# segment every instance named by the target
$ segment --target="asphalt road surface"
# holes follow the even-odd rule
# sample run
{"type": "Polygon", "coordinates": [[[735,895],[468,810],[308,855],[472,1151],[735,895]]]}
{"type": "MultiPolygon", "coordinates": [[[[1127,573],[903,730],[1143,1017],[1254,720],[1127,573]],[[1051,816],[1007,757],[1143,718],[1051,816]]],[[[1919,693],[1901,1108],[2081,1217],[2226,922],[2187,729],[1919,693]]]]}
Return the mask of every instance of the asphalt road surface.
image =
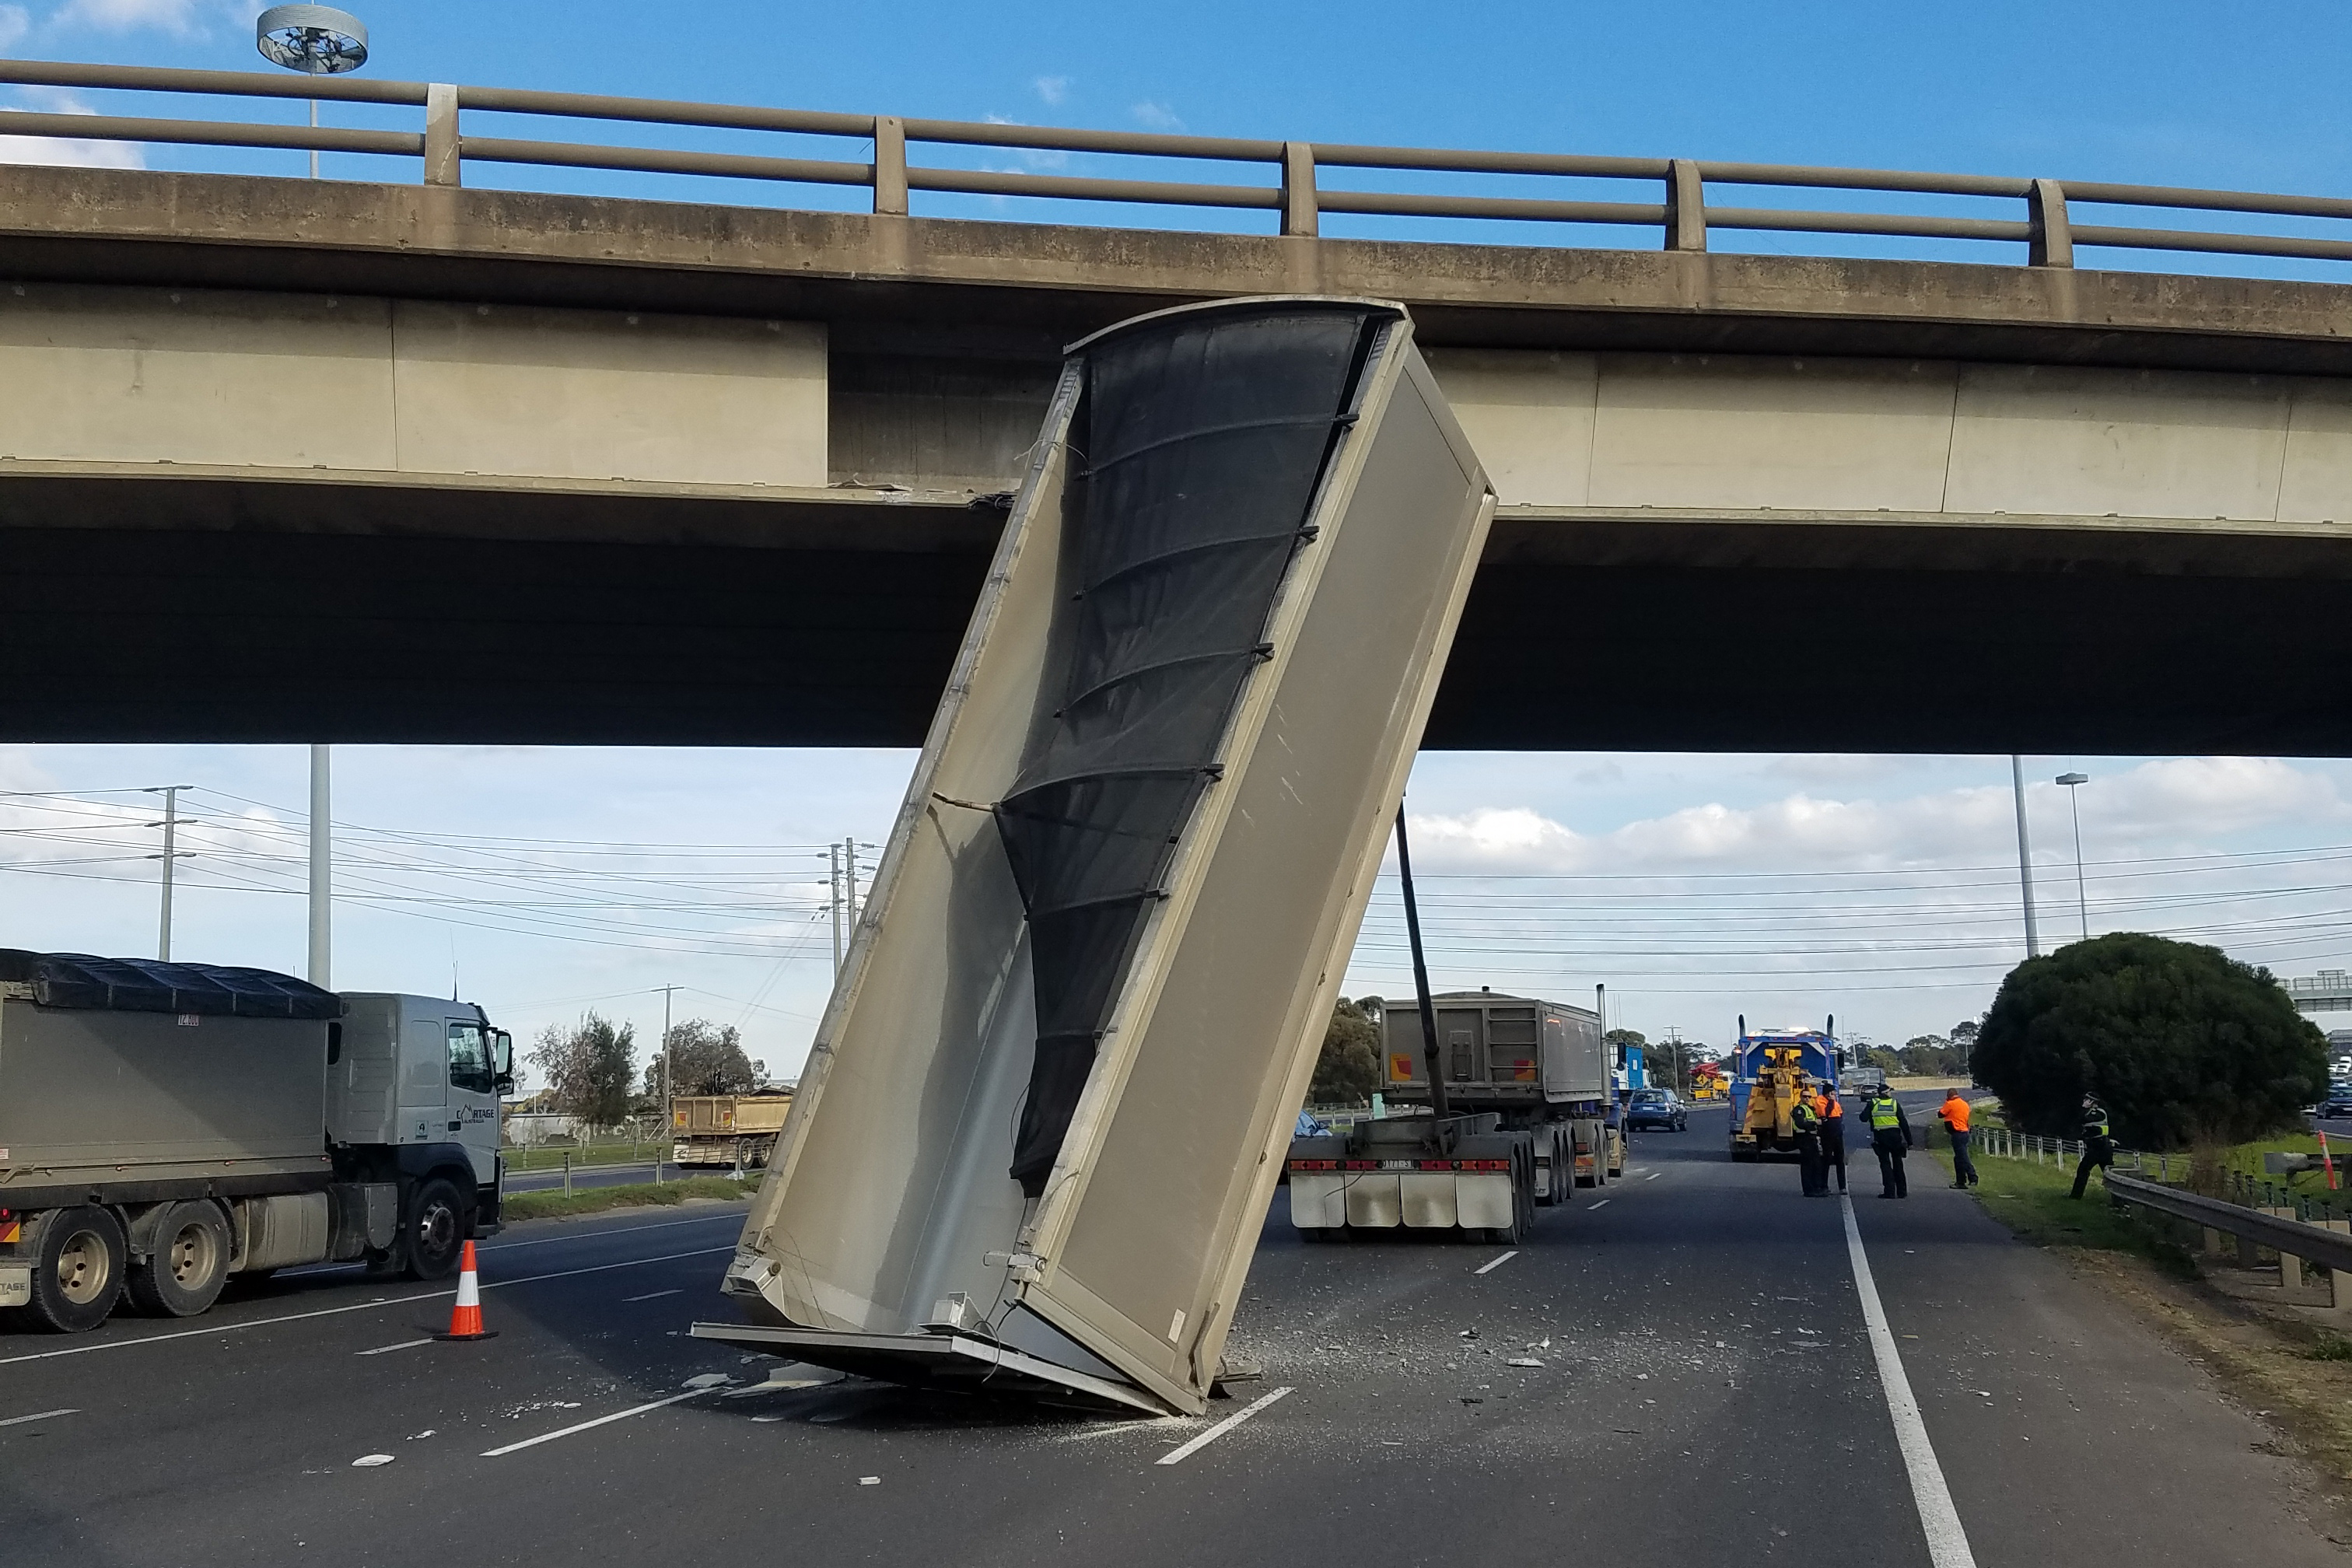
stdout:
{"type": "Polygon", "coordinates": [[[1887,1565],[2042,1564],[2089,1556],[2139,1567],[2338,1563],[2339,1552],[2296,1516],[2290,1463],[2262,1451],[2270,1436],[2118,1306],[2002,1231],[1921,1160],[1907,1203],[1883,1203],[1859,1164],[1853,1205],[1800,1199],[1792,1166],[1727,1162],[1721,1110],[1706,1108],[1685,1133],[1640,1136],[1625,1180],[1542,1215],[1517,1253],[1401,1236],[1302,1247],[1276,1198],[1228,1353],[1261,1361],[1265,1378],[1200,1420],[1103,1421],[856,1381],[761,1387],[780,1364],[684,1335],[689,1322],[728,1310],[714,1290],[741,1213],[719,1205],[515,1226],[483,1247],[484,1311],[498,1339],[465,1345],[427,1340],[447,1319],[446,1288],[373,1283],[350,1268],[289,1271],[191,1321],[117,1319],[89,1337],[0,1336],[0,1561],[82,1564],[578,1564],[628,1554],[733,1562],[1141,1564],[1677,1563],[1816,1563],[1834,1554],[1887,1565]],[[1849,1212],[1927,1440],[1906,1463],[1848,1239],[1849,1212]],[[1917,1496],[1942,1487],[1950,1521],[1933,1557],[1917,1496]],[[1245,1425],[1217,1425],[1262,1399],[1245,1425]]]}

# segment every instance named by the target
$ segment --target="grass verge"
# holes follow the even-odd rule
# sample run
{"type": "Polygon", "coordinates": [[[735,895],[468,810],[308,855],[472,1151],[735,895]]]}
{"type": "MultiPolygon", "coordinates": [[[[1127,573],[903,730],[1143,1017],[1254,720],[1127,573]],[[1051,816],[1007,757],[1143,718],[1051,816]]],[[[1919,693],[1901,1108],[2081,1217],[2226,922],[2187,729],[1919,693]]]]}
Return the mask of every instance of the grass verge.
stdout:
{"type": "MultiPolygon", "coordinates": [[[[2268,1450],[2307,1462],[2319,1500],[2334,1520],[2331,1540],[2352,1537],[2352,1340],[2280,1307],[2229,1296],[2207,1281],[2195,1254],[2165,1232],[2108,1205],[2095,1175],[2083,1201],[2070,1198],[2073,1169],[1980,1155],[1976,1162],[1981,1180],[1975,1193],[1987,1210],[2022,1239],[2048,1248],[2075,1274],[2126,1300],[2190,1361],[2213,1375],[2228,1396],[2273,1426],[2282,1436],[2268,1450]]],[[[1949,1151],[1938,1148],[1933,1157],[1948,1175],[1949,1151]]]]}
{"type": "Polygon", "coordinates": [[[507,1194],[501,1205],[502,1219],[511,1221],[585,1215],[626,1206],[674,1205],[691,1199],[740,1201],[748,1197],[757,1184],[738,1182],[730,1177],[698,1176],[680,1181],[615,1185],[579,1191],[568,1196],[559,1192],[534,1192],[507,1194]]]}
{"type": "MultiPolygon", "coordinates": [[[[2045,1247],[2070,1247],[2122,1253],[2144,1258],[2173,1278],[2197,1279],[2196,1262],[2184,1248],[2109,1205],[2095,1174],[2083,1200],[2072,1199],[2073,1167],[1979,1155],[1974,1161],[1980,1178],[1975,1194],[1991,1213],[2022,1238],[2045,1247]]],[[[1948,1181],[1952,1169],[1948,1147],[1936,1147],[1932,1154],[1948,1181]]]]}

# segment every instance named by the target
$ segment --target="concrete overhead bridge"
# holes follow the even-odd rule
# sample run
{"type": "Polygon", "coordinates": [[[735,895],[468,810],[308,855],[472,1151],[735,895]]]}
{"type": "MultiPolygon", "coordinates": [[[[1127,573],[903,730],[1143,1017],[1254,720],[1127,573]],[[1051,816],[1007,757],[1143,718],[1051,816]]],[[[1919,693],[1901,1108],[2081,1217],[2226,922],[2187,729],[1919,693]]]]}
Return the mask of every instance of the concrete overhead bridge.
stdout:
{"type": "Polygon", "coordinates": [[[2352,753],[2342,675],[2352,630],[2352,289],[2337,282],[2085,269],[2077,254],[2231,257],[2239,270],[2352,262],[2352,201],[2000,178],[1058,131],[392,82],[0,62],[0,81],[120,90],[140,109],[243,97],[236,120],[8,113],[0,133],[207,147],[209,161],[265,168],[270,148],[375,155],[389,184],[121,168],[0,166],[0,738],[914,745],[930,715],[1065,343],[1112,321],[1183,300],[1297,290],[1402,300],[1503,502],[1428,737],[1442,747],[2352,753]],[[1977,262],[1711,252],[1726,231],[1830,236],[1845,250],[1981,247],[1977,262]],[[1101,204],[1157,205],[1256,233],[1005,221],[1020,211],[1099,219],[1101,204]],[[546,117],[646,126],[655,147],[484,135],[546,117]],[[467,186],[494,169],[556,185],[601,170],[683,201],[467,186]],[[297,125],[283,100],[316,96],[365,129],[297,125]],[[870,212],[748,205],[761,181],[791,200],[854,200],[870,212]],[[1083,173],[979,168],[1007,148],[1083,173]],[[2090,210],[2202,227],[2093,226],[2090,210]],[[1818,207],[1727,205],[1795,189],[1818,207]],[[1244,183],[1182,183],[1179,166],[1244,183]]]}

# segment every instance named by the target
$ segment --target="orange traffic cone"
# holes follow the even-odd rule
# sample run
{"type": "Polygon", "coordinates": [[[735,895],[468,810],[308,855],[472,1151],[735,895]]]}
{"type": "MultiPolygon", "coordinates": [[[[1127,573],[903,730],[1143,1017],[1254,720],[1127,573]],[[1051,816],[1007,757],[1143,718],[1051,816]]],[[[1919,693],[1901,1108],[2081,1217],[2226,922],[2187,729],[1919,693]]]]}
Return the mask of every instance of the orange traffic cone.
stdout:
{"type": "Polygon", "coordinates": [[[464,1242],[459,1281],[448,1331],[435,1337],[446,1342],[469,1342],[495,1337],[495,1332],[483,1327],[474,1242],[468,1239],[464,1242]]]}

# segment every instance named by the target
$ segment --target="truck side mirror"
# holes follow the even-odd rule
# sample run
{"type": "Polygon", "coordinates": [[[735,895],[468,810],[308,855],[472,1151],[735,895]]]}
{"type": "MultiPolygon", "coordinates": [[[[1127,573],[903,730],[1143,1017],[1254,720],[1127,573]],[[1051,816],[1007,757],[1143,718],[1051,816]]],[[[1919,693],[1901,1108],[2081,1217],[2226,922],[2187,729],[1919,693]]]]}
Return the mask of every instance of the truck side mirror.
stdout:
{"type": "Polygon", "coordinates": [[[493,1084],[495,1092],[501,1097],[513,1095],[516,1086],[515,1079],[511,1073],[502,1072],[496,1075],[493,1084]]]}

